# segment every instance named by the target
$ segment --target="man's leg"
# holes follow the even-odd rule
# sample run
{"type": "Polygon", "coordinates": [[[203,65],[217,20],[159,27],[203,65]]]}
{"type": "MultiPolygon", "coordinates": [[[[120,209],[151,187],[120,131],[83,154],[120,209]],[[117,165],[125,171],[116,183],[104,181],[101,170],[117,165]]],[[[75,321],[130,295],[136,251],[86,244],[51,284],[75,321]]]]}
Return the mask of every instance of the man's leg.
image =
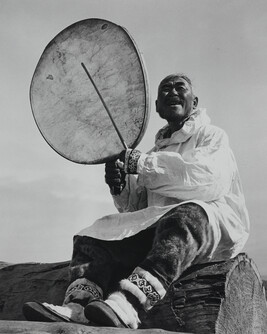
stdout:
{"type": "Polygon", "coordinates": [[[155,233],[155,229],[148,229],[139,233],[134,236],[120,240],[114,241],[108,241],[100,240],[84,236],[74,236],[73,256],[70,265],[70,285],[66,292],[64,304],[71,302],[77,302],[85,306],[92,299],[105,297],[117,287],[118,281],[128,276],[132,271],[146,256],[151,249],[155,233]]]}
{"type": "Polygon", "coordinates": [[[156,230],[152,228],[141,232],[134,236],[116,241],[107,241],[99,240],[84,236],[74,236],[73,256],[70,265],[70,284],[66,292],[64,301],[62,306],[44,303],[36,303],[32,302],[24,304],[24,314],[27,320],[50,321],[71,321],[83,323],[88,322],[84,315],[84,307],[91,299],[100,299],[117,288],[118,281],[128,276],[137,265],[144,259],[151,248],[156,230]]]}
{"type": "MultiPolygon", "coordinates": [[[[148,253],[145,259],[141,261],[128,278],[120,281],[120,287],[118,291],[111,294],[105,302],[110,307],[115,311],[122,323],[132,328],[137,328],[139,324],[138,311],[141,307],[147,311],[153,307],[157,301],[163,298],[171,283],[179,277],[184,270],[188,268],[191,264],[200,262],[209,254],[212,247],[213,233],[212,228],[208,221],[208,217],[202,207],[193,203],[187,203],[172,210],[164,216],[158,221],[154,240],[152,248],[148,253]]],[[[85,315],[90,319],[92,313],[98,320],[105,319],[97,309],[102,307],[93,302],[88,304],[85,310],[85,315]]],[[[108,322],[101,325],[108,325],[108,322]]]]}
{"type": "Polygon", "coordinates": [[[193,264],[199,263],[203,262],[203,257],[207,263],[207,256],[213,248],[213,231],[212,227],[209,223],[207,215],[203,208],[197,204],[193,203],[188,203],[179,206],[160,219],[157,229],[152,249],[149,253],[144,261],[140,265],[144,270],[148,270],[153,276],[157,277],[164,287],[167,289],[173,281],[177,280],[186,269],[193,264]]]}

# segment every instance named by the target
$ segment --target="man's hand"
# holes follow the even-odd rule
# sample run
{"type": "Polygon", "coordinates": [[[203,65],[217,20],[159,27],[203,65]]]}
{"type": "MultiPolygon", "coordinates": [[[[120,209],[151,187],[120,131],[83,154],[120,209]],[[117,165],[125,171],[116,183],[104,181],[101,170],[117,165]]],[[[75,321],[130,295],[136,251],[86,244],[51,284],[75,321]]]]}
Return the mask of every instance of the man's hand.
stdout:
{"type": "Polygon", "coordinates": [[[119,195],[122,191],[124,188],[126,184],[125,177],[126,175],[124,171],[120,168],[119,169],[118,161],[113,161],[105,164],[105,182],[109,185],[110,189],[112,195],[119,195]]]}
{"type": "Polygon", "coordinates": [[[137,167],[138,161],[141,155],[141,152],[137,150],[133,149],[129,149],[122,151],[119,157],[119,159],[123,164],[124,172],[127,174],[137,174],[137,167]]]}

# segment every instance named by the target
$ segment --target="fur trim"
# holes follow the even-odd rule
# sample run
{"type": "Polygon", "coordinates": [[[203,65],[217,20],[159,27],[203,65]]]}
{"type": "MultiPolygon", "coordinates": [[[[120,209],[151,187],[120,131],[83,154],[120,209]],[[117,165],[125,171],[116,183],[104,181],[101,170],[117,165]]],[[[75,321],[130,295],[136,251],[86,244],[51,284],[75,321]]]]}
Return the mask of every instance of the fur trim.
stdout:
{"type": "Polygon", "coordinates": [[[127,279],[122,279],[124,280],[121,280],[119,284],[120,284],[121,289],[125,290],[129,292],[135,296],[139,301],[142,305],[145,305],[147,298],[145,294],[134,284],[127,279]]]}
{"type": "Polygon", "coordinates": [[[117,315],[121,318],[123,322],[133,329],[137,329],[140,322],[137,311],[136,311],[132,305],[127,299],[125,295],[121,292],[113,292],[108,298],[108,299],[104,301],[112,308],[117,315]]]}
{"type": "Polygon", "coordinates": [[[85,318],[84,313],[84,307],[76,303],[69,303],[68,305],[60,306],[55,305],[46,303],[44,302],[42,305],[56,314],[66,317],[75,322],[84,324],[88,324],[88,320],[85,318]]]}
{"type": "Polygon", "coordinates": [[[148,283],[152,285],[152,286],[157,292],[160,295],[161,299],[165,296],[166,292],[165,288],[163,286],[159,280],[149,272],[145,270],[140,267],[136,267],[133,273],[136,273],[146,280],[148,283]]]}

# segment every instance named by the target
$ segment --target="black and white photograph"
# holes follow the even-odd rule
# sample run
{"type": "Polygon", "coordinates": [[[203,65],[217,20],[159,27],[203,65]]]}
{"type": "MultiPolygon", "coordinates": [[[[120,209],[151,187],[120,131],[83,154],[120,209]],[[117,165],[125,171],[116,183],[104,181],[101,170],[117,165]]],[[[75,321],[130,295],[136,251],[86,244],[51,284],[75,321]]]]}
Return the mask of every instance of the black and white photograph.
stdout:
{"type": "Polygon", "coordinates": [[[267,309],[265,289],[267,285],[267,224],[266,220],[267,190],[266,126],[267,66],[267,2],[262,0],[0,0],[0,110],[1,114],[0,131],[0,333],[120,333],[125,334],[140,330],[145,334],[169,333],[226,334],[263,334],[267,332],[267,309]]]}

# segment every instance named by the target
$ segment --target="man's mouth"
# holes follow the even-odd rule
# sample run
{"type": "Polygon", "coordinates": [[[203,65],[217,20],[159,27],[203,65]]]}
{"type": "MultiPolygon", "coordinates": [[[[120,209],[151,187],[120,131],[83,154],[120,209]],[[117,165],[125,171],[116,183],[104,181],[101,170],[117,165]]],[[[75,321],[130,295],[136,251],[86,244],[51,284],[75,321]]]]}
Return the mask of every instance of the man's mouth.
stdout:
{"type": "Polygon", "coordinates": [[[182,101],[178,98],[168,98],[166,101],[167,105],[182,105],[182,101]]]}

